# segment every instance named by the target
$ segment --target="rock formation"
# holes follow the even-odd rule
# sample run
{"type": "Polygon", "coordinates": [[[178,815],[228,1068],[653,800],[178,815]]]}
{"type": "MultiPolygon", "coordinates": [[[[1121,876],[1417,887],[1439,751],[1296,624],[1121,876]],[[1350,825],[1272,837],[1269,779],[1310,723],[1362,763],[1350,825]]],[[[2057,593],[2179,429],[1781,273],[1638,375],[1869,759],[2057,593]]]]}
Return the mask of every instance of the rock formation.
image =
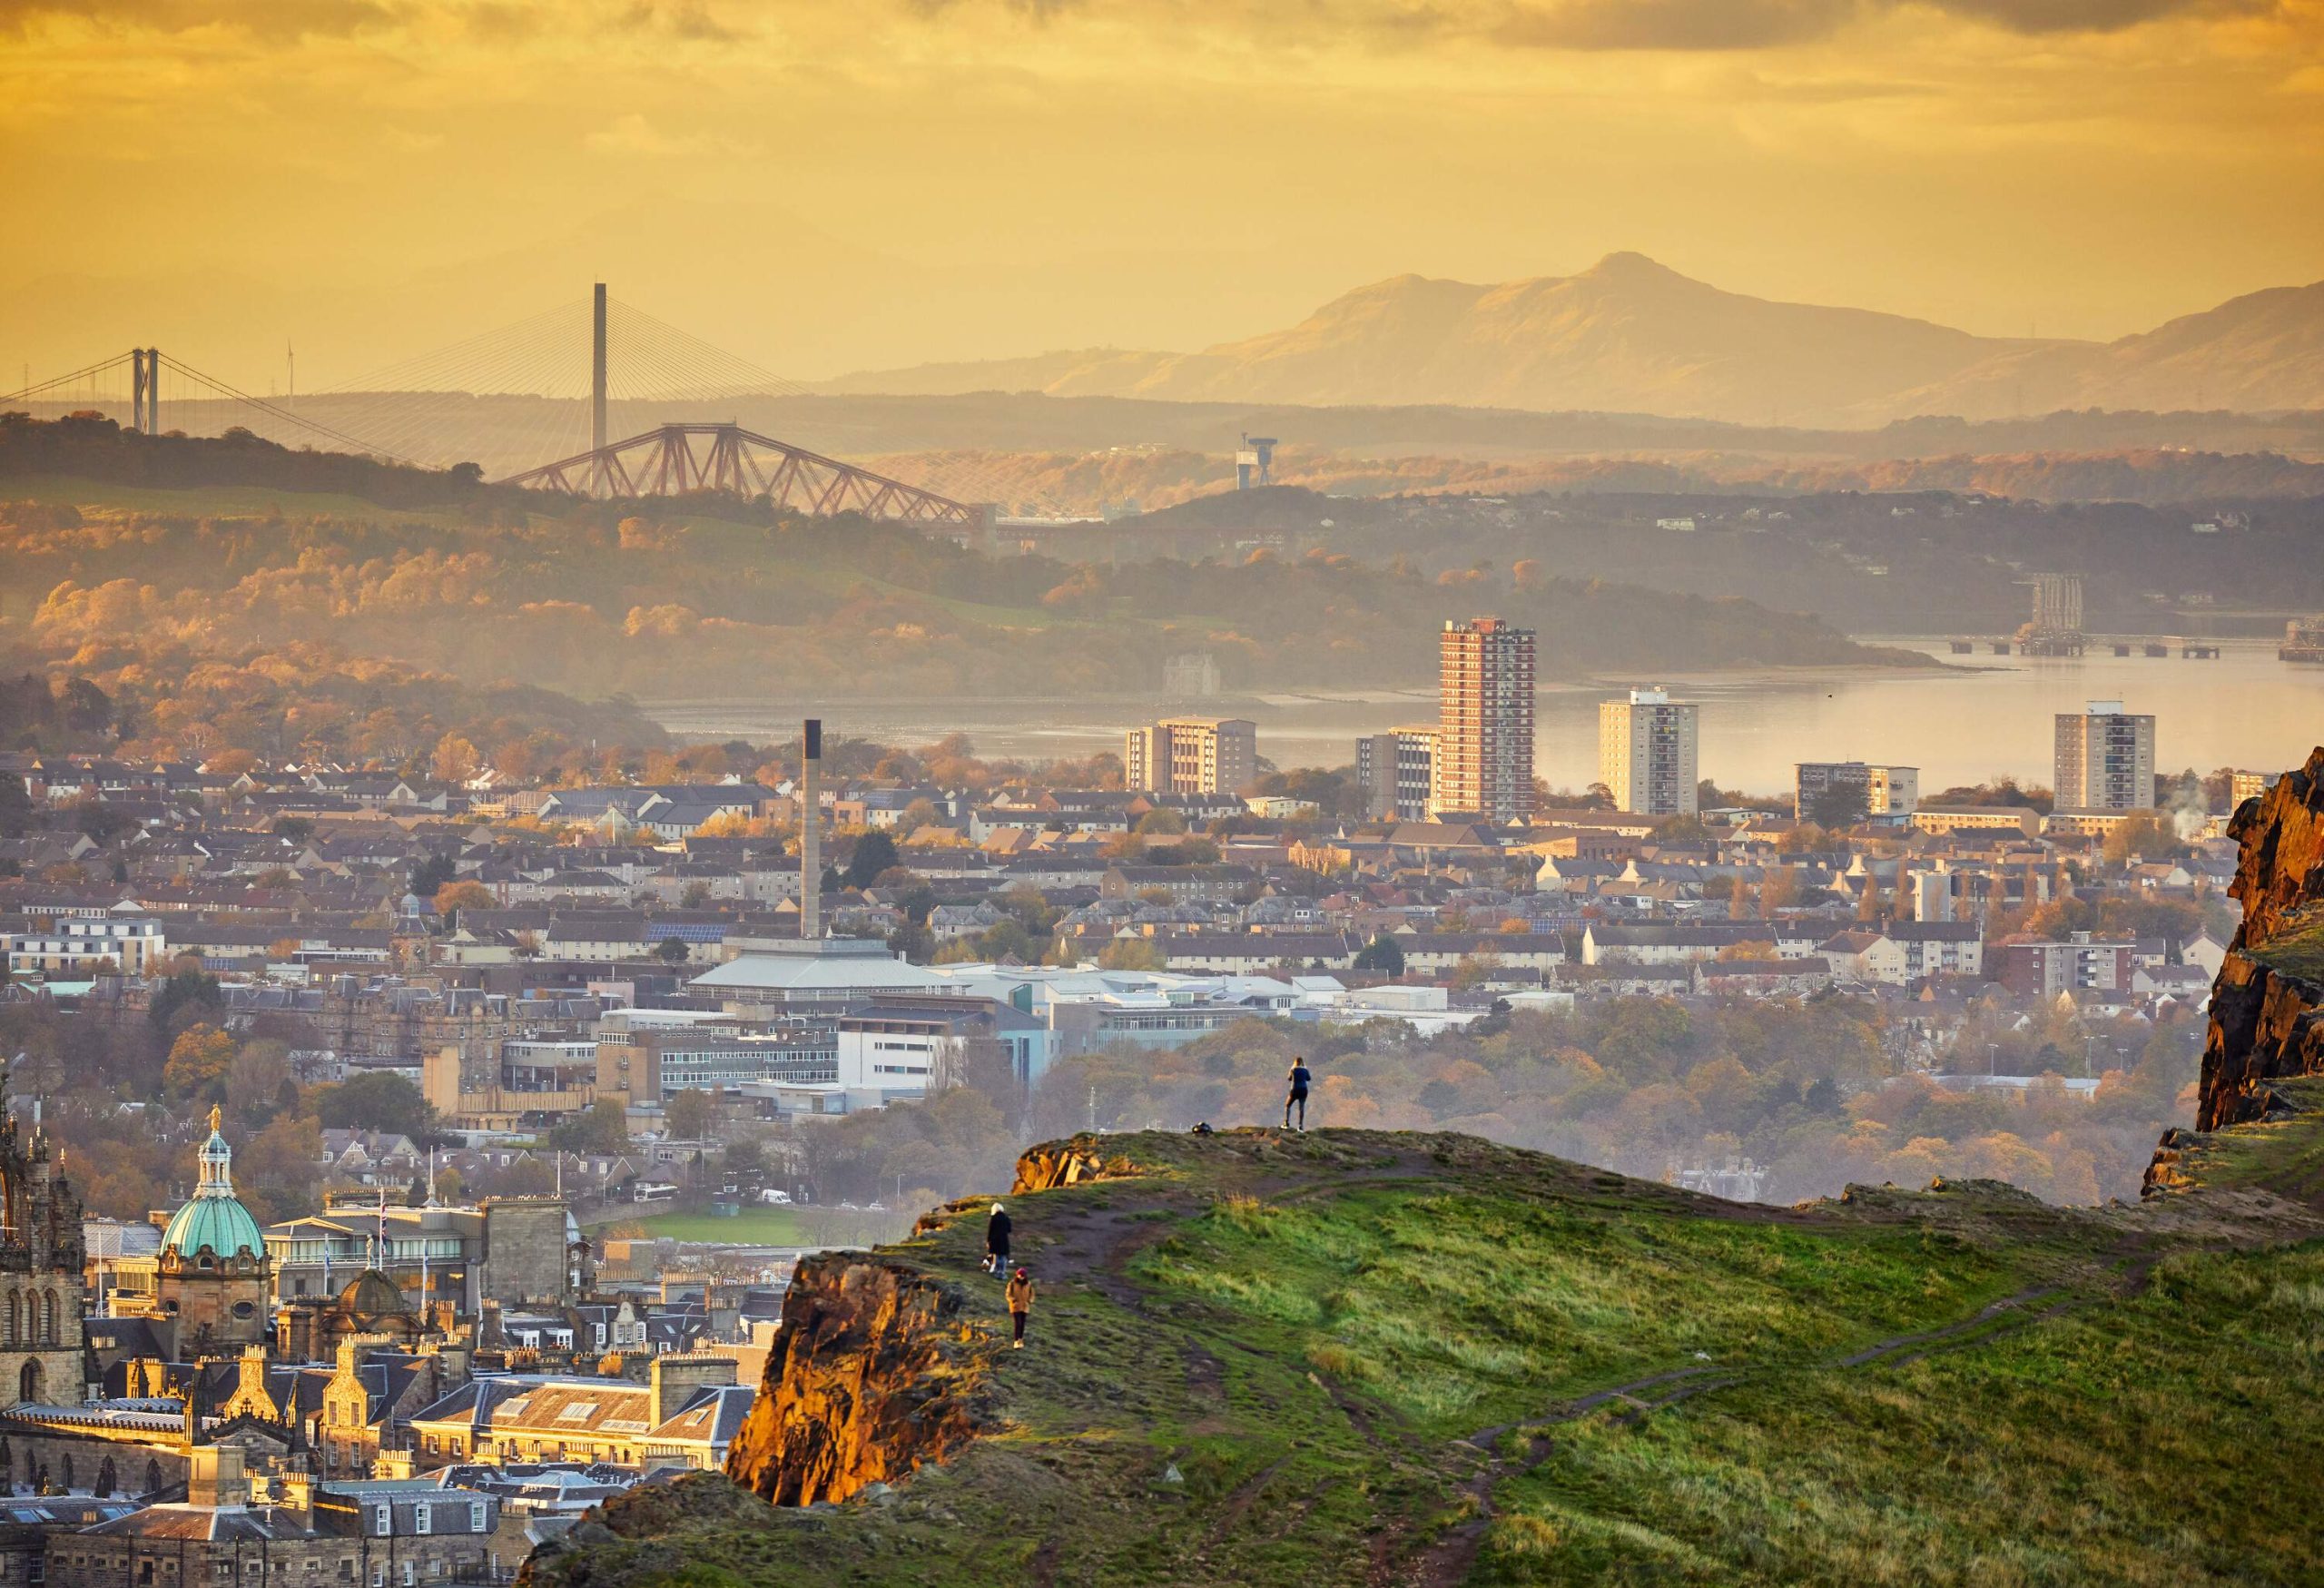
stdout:
{"type": "Polygon", "coordinates": [[[1139,1172],[1136,1167],[1121,1158],[1106,1159],[1097,1150],[1096,1138],[1081,1136],[1032,1149],[1019,1159],[1011,1195],[1018,1195],[1055,1189],[1091,1180],[1128,1177],[1139,1172]]]}
{"type": "Polygon", "coordinates": [[[789,1289],[758,1398],[729,1455],[727,1475],[775,1504],[796,1505],[842,1500],[875,1482],[892,1481],[926,1463],[944,1460],[974,1435],[981,1352],[973,1347],[973,1332],[959,1319],[965,1298],[957,1287],[900,1264],[848,1252],[826,1252],[802,1260],[789,1289]]]}
{"type": "Polygon", "coordinates": [[[2240,870],[2230,892],[2243,906],[2245,915],[2213,987],[2206,1048],[2202,1062],[2196,1131],[2166,1131],[2144,1180],[2147,1196],[2191,1183],[2188,1159],[2201,1149],[2203,1133],[2289,1111],[2293,1106],[2272,1081],[2324,1073],[2324,747],[2319,747],[2303,767],[2287,773],[2265,796],[2245,803],[2229,829],[2240,843],[2240,870]]]}

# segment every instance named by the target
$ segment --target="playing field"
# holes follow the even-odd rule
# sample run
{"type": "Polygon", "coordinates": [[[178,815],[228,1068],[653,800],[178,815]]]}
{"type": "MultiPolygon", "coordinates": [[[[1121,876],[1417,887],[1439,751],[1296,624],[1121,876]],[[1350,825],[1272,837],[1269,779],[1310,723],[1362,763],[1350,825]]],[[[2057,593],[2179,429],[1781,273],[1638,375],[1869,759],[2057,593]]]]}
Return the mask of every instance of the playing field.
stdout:
{"type": "Polygon", "coordinates": [[[786,1208],[745,1208],[734,1218],[721,1218],[704,1213],[668,1212],[648,1217],[620,1217],[612,1221],[612,1227],[638,1228],[646,1238],[666,1238],[683,1241],[743,1246],[793,1246],[806,1244],[796,1212],[786,1208]]]}

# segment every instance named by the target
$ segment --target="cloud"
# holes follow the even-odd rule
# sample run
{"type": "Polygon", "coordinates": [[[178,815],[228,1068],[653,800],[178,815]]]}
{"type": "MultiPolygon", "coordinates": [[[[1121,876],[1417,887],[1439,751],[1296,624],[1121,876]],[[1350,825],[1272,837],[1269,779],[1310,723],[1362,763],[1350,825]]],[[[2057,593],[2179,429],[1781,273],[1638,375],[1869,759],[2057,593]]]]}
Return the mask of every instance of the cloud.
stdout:
{"type": "Polygon", "coordinates": [[[204,26],[230,26],[277,43],[306,36],[343,36],[391,25],[397,17],[389,6],[366,0],[0,0],[0,24],[22,28],[38,16],[74,17],[102,24],[177,33],[204,26]]]}
{"type": "Polygon", "coordinates": [[[725,139],[706,133],[672,133],[662,131],[640,113],[622,114],[606,128],[588,133],[583,141],[586,147],[596,152],[656,157],[727,155],[747,153],[725,139]]]}
{"type": "MultiPolygon", "coordinates": [[[[1286,10],[1263,0],[986,0],[991,6],[1042,22],[1076,15],[1164,29],[1207,21],[1217,33],[1270,38],[1338,34],[1392,46],[1428,40],[1465,40],[1540,50],[1713,52],[1768,48],[1826,37],[1857,21],[1910,10],[1943,15],[2024,35],[2116,32],[2175,15],[2247,15],[2280,11],[2282,0],[1315,0],[1310,11],[1286,10]]],[[[929,21],[957,18],[976,0],[900,0],[905,12],[929,21]]]]}

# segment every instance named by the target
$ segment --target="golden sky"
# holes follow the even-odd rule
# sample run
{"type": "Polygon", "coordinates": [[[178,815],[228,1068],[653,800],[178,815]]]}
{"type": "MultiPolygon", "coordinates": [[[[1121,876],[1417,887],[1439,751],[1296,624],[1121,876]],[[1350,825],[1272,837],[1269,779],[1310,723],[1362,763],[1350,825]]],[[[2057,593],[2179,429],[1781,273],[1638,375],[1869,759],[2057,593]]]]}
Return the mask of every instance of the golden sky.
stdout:
{"type": "Polygon", "coordinates": [[[615,295],[770,367],[797,375],[1076,345],[1193,348],[1285,324],[1346,288],[1405,270],[1477,281],[1570,272],[1626,248],[1734,291],[1909,312],[1989,333],[2112,337],[2259,287],[2324,279],[2324,0],[0,0],[0,370],[54,371],[147,340],[227,376],[263,384],[295,340],[301,388],[328,385],[612,282],[615,295]]]}

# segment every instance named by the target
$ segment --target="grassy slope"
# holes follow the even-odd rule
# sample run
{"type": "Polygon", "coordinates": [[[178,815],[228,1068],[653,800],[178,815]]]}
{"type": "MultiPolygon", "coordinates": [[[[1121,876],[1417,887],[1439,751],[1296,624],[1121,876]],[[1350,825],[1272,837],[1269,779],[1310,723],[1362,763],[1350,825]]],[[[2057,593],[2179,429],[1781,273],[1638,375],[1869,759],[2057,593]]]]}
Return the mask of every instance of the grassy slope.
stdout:
{"type": "MultiPolygon", "coordinates": [[[[634,1539],[567,1556],[554,1571],[564,1583],[2147,1583],[2308,1581],[2324,1530],[2309,1500],[2324,1446],[2324,1245],[2265,1246],[2266,1208],[2247,1194],[2214,1215],[2195,1198],[2112,1214],[2043,1208],[2002,1188],[1869,1196],[1808,1212],[1736,1208],[1465,1139],[1323,1133],[1108,1139],[1154,1172],[1018,1198],[1019,1253],[1044,1280],[1029,1352],[990,1356],[994,1435],[889,1495],[812,1513],[773,1512],[711,1478],[659,1491],[614,1518],[634,1539]]],[[[993,1281],[976,1271],[977,1219],[895,1249],[973,1287],[976,1327],[1005,1327],[993,1281]]]]}

